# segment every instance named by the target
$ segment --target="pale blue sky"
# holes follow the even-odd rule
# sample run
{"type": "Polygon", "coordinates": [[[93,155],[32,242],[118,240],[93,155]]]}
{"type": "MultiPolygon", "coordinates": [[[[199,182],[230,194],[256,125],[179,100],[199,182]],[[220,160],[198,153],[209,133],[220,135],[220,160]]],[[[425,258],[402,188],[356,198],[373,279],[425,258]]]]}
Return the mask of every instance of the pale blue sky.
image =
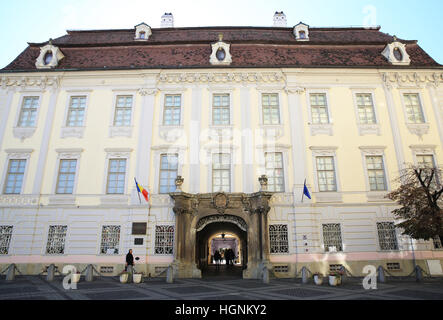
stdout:
{"type": "Polygon", "coordinates": [[[0,68],[4,67],[25,49],[28,42],[41,42],[64,35],[67,29],[102,29],[131,28],[141,22],[146,22],[152,27],[159,27],[161,15],[165,12],[173,12],[176,27],[199,26],[271,26],[274,12],[284,10],[288,20],[288,26],[292,26],[302,21],[314,27],[323,26],[342,26],[374,24],[381,25],[381,31],[406,39],[419,41],[419,45],[439,63],[443,63],[443,18],[443,0],[336,0],[332,1],[326,0],[216,0],[164,0],[158,1],[144,0],[0,0],[0,37],[2,44],[0,52],[0,68]]]}

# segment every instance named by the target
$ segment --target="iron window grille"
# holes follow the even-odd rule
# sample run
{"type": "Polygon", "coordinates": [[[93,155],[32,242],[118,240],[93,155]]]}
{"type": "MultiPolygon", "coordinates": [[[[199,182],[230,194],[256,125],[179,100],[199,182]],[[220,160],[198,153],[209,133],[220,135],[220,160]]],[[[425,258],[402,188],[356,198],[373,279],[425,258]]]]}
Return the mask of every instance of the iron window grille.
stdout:
{"type": "Polygon", "coordinates": [[[155,254],[164,255],[169,255],[173,254],[174,236],[174,226],[168,225],[157,225],[156,227],[155,240],[155,254]]]}
{"type": "Polygon", "coordinates": [[[341,234],[341,228],[340,224],[323,224],[323,237],[325,252],[339,252],[343,251],[342,237],[341,234]]]}
{"type": "Polygon", "coordinates": [[[133,97],[131,96],[117,96],[116,102],[115,113],[114,122],[114,126],[130,126],[131,124],[133,97]]]}
{"type": "Polygon", "coordinates": [[[165,101],[163,119],[163,125],[180,125],[181,109],[181,95],[165,95],[165,101]]]}
{"type": "Polygon", "coordinates": [[[61,159],[60,162],[58,175],[56,193],[59,194],[72,194],[73,192],[75,177],[76,172],[77,160],[71,160],[61,159]]]}
{"type": "Polygon", "coordinates": [[[217,192],[221,191],[226,192],[230,192],[231,186],[231,176],[230,178],[231,173],[230,154],[223,154],[213,154],[212,171],[212,180],[213,192],[217,192]]]}
{"type": "Polygon", "coordinates": [[[285,224],[276,224],[272,225],[269,225],[270,248],[270,253],[273,254],[285,253],[289,253],[288,234],[288,226],[285,224]]]}
{"type": "Polygon", "coordinates": [[[86,96],[74,96],[76,97],[71,97],[66,124],[67,127],[79,127],[83,126],[84,117],[86,106],[86,96]]]}
{"type": "Polygon", "coordinates": [[[213,124],[216,125],[229,125],[230,123],[230,98],[229,94],[214,94],[213,97],[213,108],[212,112],[213,118],[213,124]]]}
{"type": "Polygon", "coordinates": [[[67,231],[67,226],[59,225],[54,225],[49,227],[48,237],[46,251],[47,254],[64,254],[65,244],[66,235],[67,231]]]}
{"type": "Polygon", "coordinates": [[[159,193],[163,194],[171,192],[174,192],[176,188],[175,184],[175,180],[178,174],[178,154],[162,154],[160,157],[160,174],[159,189],[159,193]]]}
{"type": "Polygon", "coordinates": [[[316,157],[317,167],[318,186],[320,192],[333,192],[337,191],[336,177],[335,172],[334,158],[331,156],[326,156],[324,157],[316,157]]]}
{"type": "Polygon", "coordinates": [[[372,94],[368,93],[369,94],[358,94],[356,95],[357,105],[358,110],[359,122],[362,124],[374,124],[376,123],[376,119],[373,102],[372,98],[372,94]]]}
{"type": "Polygon", "coordinates": [[[384,168],[383,157],[381,156],[366,156],[367,169],[370,188],[371,191],[383,191],[387,189],[386,184],[385,172],[384,168]]]}
{"type": "Polygon", "coordinates": [[[36,123],[36,119],[38,107],[39,97],[24,97],[22,107],[20,113],[18,124],[18,127],[35,127],[36,123]]]}
{"type": "Polygon", "coordinates": [[[424,123],[424,117],[422,108],[419,96],[418,94],[404,94],[404,98],[405,104],[406,109],[407,119],[409,123],[424,123]]]}
{"type": "Polygon", "coordinates": [[[0,226],[0,255],[7,255],[9,252],[9,248],[12,235],[13,227],[14,226],[0,226]]]}
{"type": "Polygon", "coordinates": [[[263,124],[268,125],[276,125],[280,124],[280,118],[279,103],[278,94],[262,94],[262,104],[263,120],[263,124]]]}
{"type": "Polygon", "coordinates": [[[120,226],[118,225],[107,225],[102,227],[101,247],[100,252],[102,254],[108,254],[110,255],[119,253],[120,229],[120,226]]]}
{"type": "Polygon", "coordinates": [[[310,94],[311,111],[312,123],[315,124],[328,124],[329,122],[329,118],[326,94],[310,94]]]}
{"type": "Polygon", "coordinates": [[[377,225],[379,240],[380,249],[383,250],[398,250],[398,244],[395,229],[395,224],[392,222],[378,222],[377,225]]]}
{"type": "Polygon", "coordinates": [[[107,194],[122,194],[124,193],[126,173],[126,159],[110,159],[109,162],[108,174],[107,189],[107,194]]]}
{"type": "Polygon", "coordinates": [[[266,173],[268,180],[268,190],[274,192],[285,192],[284,170],[283,159],[283,155],[281,152],[273,153],[268,151],[265,155],[265,159],[266,173]]]}
{"type": "Polygon", "coordinates": [[[443,249],[442,239],[439,235],[433,237],[433,243],[434,249],[443,249]]]}
{"type": "Polygon", "coordinates": [[[341,264],[330,264],[329,267],[329,272],[338,272],[342,271],[343,265],[341,264]]]}
{"type": "Polygon", "coordinates": [[[23,181],[26,164],[26,160],[22,159],[11,159],[9,161],[7,175],[4,188],[4,194],[20,194],[21,192],[23,181]]]}

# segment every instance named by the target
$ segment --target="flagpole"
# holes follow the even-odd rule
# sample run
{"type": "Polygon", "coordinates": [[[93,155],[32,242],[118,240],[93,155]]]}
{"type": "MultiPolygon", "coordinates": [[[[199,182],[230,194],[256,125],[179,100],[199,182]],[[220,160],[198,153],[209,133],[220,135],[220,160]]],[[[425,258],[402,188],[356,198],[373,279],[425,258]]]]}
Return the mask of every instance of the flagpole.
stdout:
{"type": "Polygon", "coordinates": [[[134,182],[135,180],[137,193],[139,200],[139,204],[141,204],[140,192],[138,190],[136,178],[134,176],[134,182]]]}
{"type": "Polygon", "coordinates": [[[305,177],[303,189],[301,202],[303,203],[304,197],[304,195],[305,191],[304,193],[304,188],[306,185],[306,179],[305,177]]]}

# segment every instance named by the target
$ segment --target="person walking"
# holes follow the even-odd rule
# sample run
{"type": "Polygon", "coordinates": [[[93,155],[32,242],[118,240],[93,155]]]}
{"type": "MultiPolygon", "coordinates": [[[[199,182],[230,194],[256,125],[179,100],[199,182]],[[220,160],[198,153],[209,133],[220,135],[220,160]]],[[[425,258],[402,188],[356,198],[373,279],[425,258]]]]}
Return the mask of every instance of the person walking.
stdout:
{"type": "Polygon", "coordinates": [[[216,250],[214,254],[214,258],[216,265],[216,270],[218,270],[220,266],[221,255],[220,254],[218,250],[216,250]]]}
{"type": "Polygon", "coordinates": [[[131,266],[130,270],[131,272],[134,265],[134,258],[132,254],[132,249],[129,249],[129,252],[127,253],[126,258],[125,271],[128,271],[128,266],[131,266]]]}

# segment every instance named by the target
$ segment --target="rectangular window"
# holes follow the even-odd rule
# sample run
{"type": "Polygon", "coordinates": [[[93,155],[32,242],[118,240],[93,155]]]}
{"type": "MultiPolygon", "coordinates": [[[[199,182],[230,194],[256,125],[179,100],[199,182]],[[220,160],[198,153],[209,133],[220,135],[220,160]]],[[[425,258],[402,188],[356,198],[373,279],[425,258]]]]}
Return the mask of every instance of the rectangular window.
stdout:
{"type": "Polygon", "coordinates": [[[178,154],[162,154],[160,161],[160,174],[159,189],[159,193],[165,193],[174,192],[176,188],[175,184],[175,180],[178,174],[178,154]]]}
{"type": "Polygon", "coordinates": [[[442,238],[443,237],[441,237],[437,235],[438,236],[434,236],[433,241],[434,250],[435,249],[443,249],[442,238]]]}
{"type": "Polygon", "coordinates": [[[77,160],[73,159],[73,160],[60,159],[59,169],[58,176],[56,194],[72,194],[73,192],[75,178],[76,172],[77,160]]]}
{"type": "Polygon", "coordinates": [[[223,191],[226,192],[230,192],[231,180],[231,171],[230,154],[213,154],[212,171],[212,178],[213,192],[223,191]]]}
{"type": "Polygon", "coordinates": [[[157,225],[156,227],[155,240],[155,254],[158,254],[169,255],[173,254],[174,228],[174,226],[168,225],[157,225]]]}
{"type": "Polygon", "coordinates": [[[26,160],[22,159],[10,159],[9,162],[7,174],[4,189],[4,194],[20,194],[21,192],[23,181],[26,164],[26,160]]]}
{"type": "Polygon", "coordinates": [[[64,254],[65,244],[66,235],[67,231],[67,226],[59,225],[54,225],[49,227],[49,230],[46,250],[46,254],[64,254]]]}
{"type": "Polygon", "coordinates": [[[399,271],[401,270],[400,263],[387,263],[387,270],[390,271],[399,271]]]}
{"type": "Polygon", "coordinates": [[[320,192],[332,192],[337,191],[336,177],[335,172],[334,158],[331,156],[323,156],[321,157],[316,157],[317,167],[318,184],[320,192]]]}
{"type": "Polygon", "coordinates": [[[120,227],[119,225],[105,225],[107,226],[102,226],[102,232],[100,252],[102,254],[108,254],[110,255],[119,253],[120,227]]]}
{"type": "Polygon", "coordinates": [[[122,194],[124,193],[126,173],[126,159],[110,159],[109,162],[108,172],[107,187],[107,194],[122,194]]]}
{"type": "Polygon", "coordinates": [[[114,122],[114,126],[130,126],[131,124],[133,97],[131,96],[117,96],[116,100],[115,113],[114,122]]]}
{"type": "Polygon", "coordinates": [[[288,234],[288,226],[285,224],[276,224],[274,225],[269,225],[270,250],[271,255],[272,254],[285,253],[289,253],[288,234]]]}
{"type": "Polygon", "coordinates": [[[417,94],[404,94],[404,98],[407,116],[407,119],[409,123],[424,123],[424,117],[422,107],[420,101],[419,95],[417,94]]]}
{"type": "Polygon", "coordinates": [[[383,156],[366,156],[366,160],[370,190],[373,191],[380,191],[387,190],[386,183],[384,166],[383,161],[383,156]]]}
{"type": "Polygon", "coordinates": [[[213,124],[216,125],[229,125],[230,123],[230,98],[229,94],[214,94],[213,97],[213,111],[212,115],[213,119],[213,124]]]}
{"type": "Polygon", "coordinates": [[[273,125],[280,124],[280,120],[279,103],[278,94],[262,94],[262,98],[263,120],[263,124],[268,125],[273,125]]]}
{"type": "Polygon", "coordinates": [[[433,155],[416,155],[417,165],[420,168],[426,169],[430,169],[435,168],[434,158],[433,155]]]}
{"type": "Polygon", "coordinates": [[[22,107],[20,113],[18,124],[18,127],[35,127],[36,125],[36,118],[39,105],[38,106],[39,101],[39,97],[24,97],[22,107]]]}
{"type": "Polygon", "coordinates": [[[181,95],[165,95],[165,101],[163,119],[163,125],[180,125],[181,109],[181,95]]]}
{"type": "Polygon", "coordinates": [[[12,235],[13,227],[14,226],[0,226],[0,255],[7,255],[9,252],[9,248],[12,235]]]}
{"type": "Polygon", "coordinates": [[[74,96],[70,98],[70,103],[68,111],[67,119],[66,124],[67,127],[79,127],[83,126],[83,123],[86,106],[86,96],[74,96]]]}
{"type": "Polygon", "coordinates": [[[327,104],[326,94],[310,94],[311,111],[312,119],[312,123],[315,124],[328,124],[329,122],[329,118],[327,104]]]}
{"type": "Polygon", "coordinates": [[[396,234],[395,229],[395,224],[392,222],[378,222],[377,225],[378,234],[380,247],[381,250],[398,250],[398,246],[396,234]]]}
{"type": "Polygon", "coordinates": [[[285,190],[284,174],[283,159],[283,154],[280,152],[274,153],[265,153],[265,157],[266,173],[268,180],[268,191],[277,192],[284,192],[285,190]]]}
{"type": "Polygon", "coordinates": [[[358,111],[359,123],[364,124],[375,124],[376,120],[372,97],[372,94],[368,93],[366,94],[356,94],[357,105],[358,111]]]}
{"type": "Polygon", "coordinates": [[[323,224],[323,236],[325,252],[338,252],[343,251],[342,239],[341,234],[341,229],[340,224],[323,224]]]}

